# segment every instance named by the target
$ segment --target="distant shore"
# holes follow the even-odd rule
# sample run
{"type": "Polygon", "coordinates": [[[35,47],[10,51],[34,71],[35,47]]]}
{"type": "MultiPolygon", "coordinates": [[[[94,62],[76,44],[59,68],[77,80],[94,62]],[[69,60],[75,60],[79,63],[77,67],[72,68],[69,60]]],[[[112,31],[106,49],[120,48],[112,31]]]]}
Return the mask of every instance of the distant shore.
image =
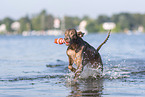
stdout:
{"type": "MultiPolygon", "coordinates": [[[[123,13],[113,14],[112,16],[102,15],[101,15],[96,18],[95,19],[88,16],[79,17],[75,16],[68,16],[60,17],[56,17],[52,15],[47,13],[46,10],[42,10],[41,12],[35,15],[31,16],[29,16],[27,15],[17,20],[15,20],[9,17],[3,18],[5,19],[0,20],[0,34],[22,34],[29,31],[34,34],[35,34],[34,31],[38,34],[44,33],[41,31],[46,31],[55,29],[58,30],[71,29],[69,28],[81,29],[85,30],[88,32],[106,32],[106,28],[107,30],[110,28],[113,30],[111,31],[115,33],[119,32],[132,33],[145,32],[145,14],[133,13],[129,13],[125,12],[123,13]],[[108,25],[105,25],[106,24],[108,25]],[[16,32],[18,33],[15,33],[16,32]]],[[[60,34],[59,32],[58,34],[60,34]]]]}

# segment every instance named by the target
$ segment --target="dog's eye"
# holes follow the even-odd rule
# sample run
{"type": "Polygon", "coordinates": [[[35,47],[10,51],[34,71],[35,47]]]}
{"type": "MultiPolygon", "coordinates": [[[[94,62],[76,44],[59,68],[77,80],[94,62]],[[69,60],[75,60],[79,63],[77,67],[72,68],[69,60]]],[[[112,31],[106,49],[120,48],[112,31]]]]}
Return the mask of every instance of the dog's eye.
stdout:
{"type": "Polygon", "coordinates": [[[76,32],[73,31],[71,31],[71,35],[72,35],[76,32]]]}

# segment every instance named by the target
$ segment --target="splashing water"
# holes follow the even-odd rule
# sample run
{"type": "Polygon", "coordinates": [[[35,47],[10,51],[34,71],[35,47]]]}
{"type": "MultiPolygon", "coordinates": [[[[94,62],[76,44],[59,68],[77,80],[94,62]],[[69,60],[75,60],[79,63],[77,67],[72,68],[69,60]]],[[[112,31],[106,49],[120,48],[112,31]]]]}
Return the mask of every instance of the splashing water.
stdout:
{"type": "MultiPolygon", "coordinates": [[[[89,66],[85,66],[79,78],[82,79],[86,79],[90,77],[93,78],[97,79],[98,78],[110,79],[110,80],[114,79],[118,79],[129,78],[133,76],[133,75],[135,76],[137,74],[143,73],[145,72],[145,68],[144,66],[145,62],[143,60],[139,60],[129,59],[127,60],[110,61],[106,64],[104,64],[103,71],[103,73],[101,70],[88,67],[89,66]],[[140,65],[139,63],[140,61],[140,65]]],[[[71,80],[73,80],[74,74],[75,73],[70,72],[68,75],[71,80]]]]}

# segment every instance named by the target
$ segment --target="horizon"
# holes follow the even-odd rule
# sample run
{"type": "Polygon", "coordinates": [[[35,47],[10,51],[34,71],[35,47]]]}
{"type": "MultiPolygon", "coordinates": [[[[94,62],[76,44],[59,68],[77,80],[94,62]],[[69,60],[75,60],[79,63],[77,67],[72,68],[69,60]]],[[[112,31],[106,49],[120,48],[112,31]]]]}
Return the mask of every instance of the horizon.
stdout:
{"type": "Polygon", "coordinates": [[[99,15],[103,15],[112,16],[113,14],[124,13],[134,13],[145,14],[145,9],[144,5],[145,1],[143,0],[138,0],[130,1],[132,0],[126,1],[127,0],[117,1],[113,0],[107,1],[103,0],[99,1],[94,0],[88,1],[78,0],[80,1],[74,0],[63,0],[59,1],[55,0],[36,0],[38,1],[30,0],[32,1],[27,0],[23,1],[15,0],[10,1],[6,0],[5,1],[1,1],[1,7],[0,14],[1,12],[0,19],[0,20],[6,18],[4,17],[9,17],[15,20],[16,20],[27,15],[30,16],[31,16],[40,12],[43,10],[46,10],[48,14],[50,14],[54,16],[55,17],[71,16],[75,16],[79,17],[88,16],[92,18],[95,18],[99,16],[99,15]]]}
{"type": "Polygon", "coordinates": [[[45,10],[47,13],[47,15],[51,15],[55,17],[56,18],[61,18],[65,16],[75,17],[82,18],[85,16],[87,16],[93,19],[95,19],[102,15],[104,15],[110,17],[116,14],[126,13],[131,14],[141,14],[141,15],[145,14],[145,13],[131,12],[120,12],[109,15],[105,14],[100,14],[95,17],[92,17],[88,15],[76,16],[78,15],[68,15],[60,16],[60,17],[53,15],[55,14],[49,13],[48,12],[46,9],[43,9],[41,10],[40,11],[36,13],[26,14],[17,18],[15,18],[8,16],[3,17],[2,19],[0,17],[0,20],[2,20],[5,18],[10,18],[14,20],[15,21],[19,20],[20,18],[28,16],[30,18],[31,18],[36,15],[39,14],[40,14],[41,11],[45,10]]]}

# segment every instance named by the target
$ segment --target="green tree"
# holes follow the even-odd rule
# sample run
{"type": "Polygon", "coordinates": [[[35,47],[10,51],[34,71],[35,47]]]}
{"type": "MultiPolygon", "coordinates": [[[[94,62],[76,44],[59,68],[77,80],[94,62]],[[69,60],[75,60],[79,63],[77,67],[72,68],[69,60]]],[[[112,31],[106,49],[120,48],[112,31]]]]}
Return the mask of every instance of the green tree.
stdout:
{"type": "Polygon", "coordinates": [[[135,23],[134,18],[132,14],[126,13],[119,13],[121,14],[116,14],[111,17],[111,20],[116,23],[116,24],[118,28],[117,27],[118,31],[120,28],[120,31],[124,31],[125,29],[132,30],[135,28],[136,21],[135,23]]]}
{"type": "Polygon", "coordinates": [[[44,16],[41,17],[42,13],[43,15],[43,10],[41,13],[36,15],[32,17],[31,21],[32,25],[32,29],[34,30],[38,30],[36,31],[41,30],[43,29],[42,25],[44,24],[42,22],[44,21],[42,17],[44,16]]]}
{"type": "Polygon", "coordinates": [[[102,24],[105,22],[110,22],[110,17],[109,17],[105,15],[100,15],[97,19],[97,24],[101,25],[102,24]]]}
{"type": "Polygon", "coordinates": [[[143,14],[142,17],[142,24],[145,29],[145,14],[143,14]]]}
{"type": "Polygon", "coordinates": [[[21,25],[20,28],[20,33],[24,31],[30,31],[32,29],[31,26],[31,22],[28,16],[24,17],[23,17],[19,19],[20,25],[21,25]]]}
{"type": "Polygon", "coordinates": [[[3,18],[2,23],[6,25],[6,28],[8,32],[11,32],[12,31],[11,26],[11,25],[14,21],[14,20],[8,17],[4,18],[4,20],[3,18]]]}
{"type": "Polygon", "coordinates": [[[98,26],[100,25],[97,25],[96,21],[92,19],[87,21],[88,22],[86,28],[88,32],[93,33],[98,32],[99,31],[99,27],[98,26]]]}
{"type": "Polygon", "coordinates": [[[55,18],[51,15],[47,15],[46,17],[45,26],[46,26],[45,30],[53,29],[54,19],[55,18]]]}
{"type": "Polygon", "coordinates": [[[52,15],[47,15],[47,12],[44,10],[43,9],[40,13],[32,17],[31,21],[32,25],[32,29],[35,30],[45,30],[52,29],[53,28],[53,24],[54,18],[52,15]]]}
{"type": "Polygon", "coordinates": [[[82,19],[77,18],[79,17],[74,17],[66,16],[64,17],[65,21],[65,27],[66,29],[75,28],[78,26],[81,20],[82,19]]]}
{"type": "Polygon", "coordinates": [[[38,16],[33,16],[31,20],[32,25],[32,29],[35,30],[41,30],[40,17],[38,16]]]}
{"type": "Polygon", "coordinates": [[[80,20],[84,20],[89,21],[91,18],[90,17],[86,15],[87,16],[82,16],[84,17],[80,20]]]}

